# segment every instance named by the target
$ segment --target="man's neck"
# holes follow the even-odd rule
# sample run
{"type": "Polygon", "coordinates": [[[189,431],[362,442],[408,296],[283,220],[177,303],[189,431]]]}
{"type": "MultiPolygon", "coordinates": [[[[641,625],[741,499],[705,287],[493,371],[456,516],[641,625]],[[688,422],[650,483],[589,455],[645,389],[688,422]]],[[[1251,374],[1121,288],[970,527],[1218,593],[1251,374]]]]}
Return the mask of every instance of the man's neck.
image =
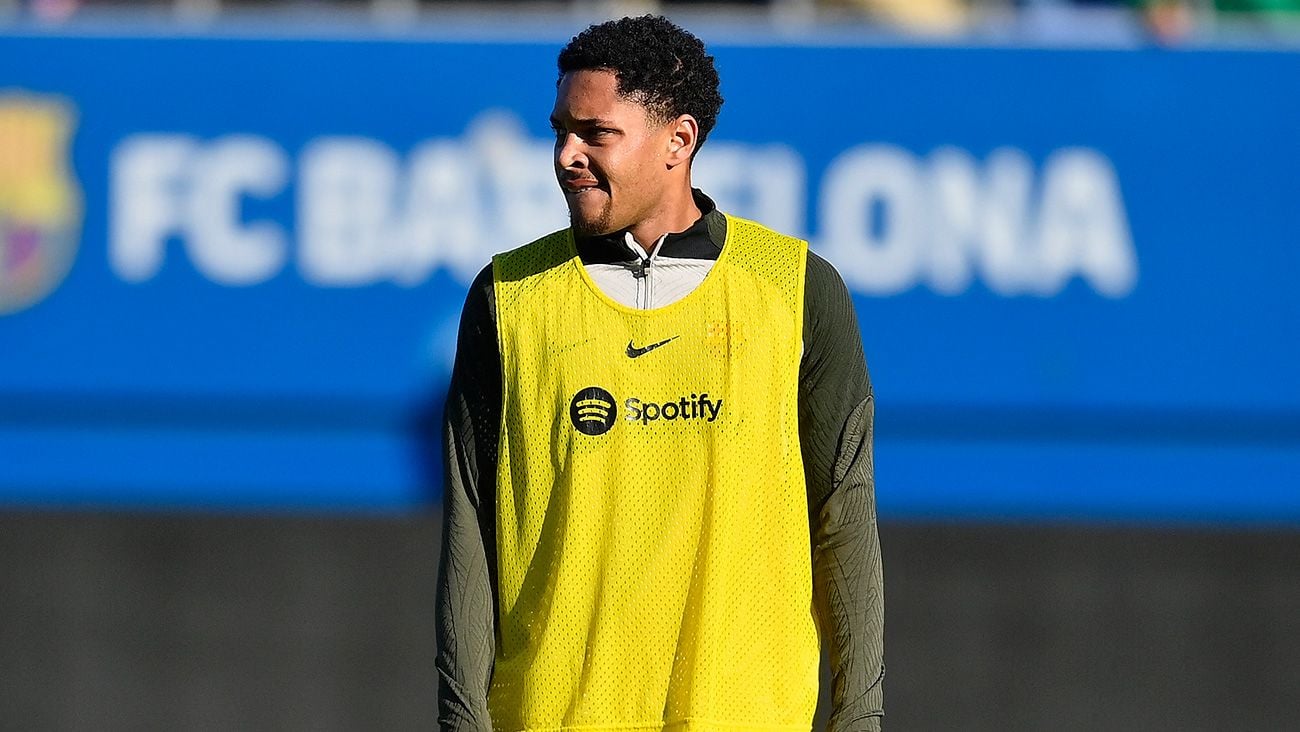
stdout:
{"type": "Polygon", "coordinates": [[[665,200],[654,215],[635,224],[628,229],[640,246],[649,254],[658,241],[666,234],[677,233],[687,230],[702,216],[702,212],[694,200],[689,182],[685,185],[676,189],[670,200],[665,200]]]}

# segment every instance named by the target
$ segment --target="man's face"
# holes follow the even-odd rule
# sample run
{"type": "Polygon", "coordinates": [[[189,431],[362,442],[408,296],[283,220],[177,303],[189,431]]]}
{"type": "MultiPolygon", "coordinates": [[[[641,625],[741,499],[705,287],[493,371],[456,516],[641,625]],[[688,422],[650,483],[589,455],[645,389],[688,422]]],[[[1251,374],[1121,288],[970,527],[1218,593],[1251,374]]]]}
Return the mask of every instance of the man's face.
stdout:
{"type": "Polygon", "coordinates": [[[666,124],[657,124],[649,118],[646,107],[618,95],[616,74],[603,70],[581,70],[565,74],[559,85],[551,121],[556,133],[554,159],[557,178],[567,201],[574,230],[581,235],[605,234],[622,230],[648,217],[660,199],[667,180],[668,168],[663,161],[670,132],[666,124]]]}

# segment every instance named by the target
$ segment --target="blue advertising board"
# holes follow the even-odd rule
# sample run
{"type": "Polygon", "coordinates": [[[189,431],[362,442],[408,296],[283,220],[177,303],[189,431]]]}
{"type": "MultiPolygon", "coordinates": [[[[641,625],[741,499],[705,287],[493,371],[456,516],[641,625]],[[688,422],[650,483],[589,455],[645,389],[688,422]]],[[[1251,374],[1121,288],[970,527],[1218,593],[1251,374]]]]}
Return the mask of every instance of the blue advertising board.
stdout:
{"type": "MultiPolygon", "coordinates": [[[[466,285],[490,256],[566,224],[549,157],[557,42],[82,36],[0,34],[0,505],[152,508],[410,510],[439,500],[438,418],[466,285]]],[[[696,163],[696,182],[726,210],[804,237],[839,268],[854,295],[877,398],[876,467],[881,516],[1300,522],[1300,175],[1300,54],[1282,52],[891,47],[757,44],[713,41],[727,105],[696,163]]]]}

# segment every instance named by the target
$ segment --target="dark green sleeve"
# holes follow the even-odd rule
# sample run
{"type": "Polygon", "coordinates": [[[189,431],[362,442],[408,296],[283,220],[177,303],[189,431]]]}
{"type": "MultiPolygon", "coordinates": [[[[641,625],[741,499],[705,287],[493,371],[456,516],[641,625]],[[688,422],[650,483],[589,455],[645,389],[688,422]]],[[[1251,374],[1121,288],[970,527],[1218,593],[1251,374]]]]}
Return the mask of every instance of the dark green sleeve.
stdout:
{"type": "Polygon", "coordinates": [[[491,266],[479,274],[471,287],[462,313],[456,357],[443,420],[444,482],[442,550],[436,600],[437,650],[436,665],[439,681],[439,723],[441,730],[492,730],[486,703],[495,652],[496,630],[494,503],[501,396],[500,358],[497,346],[491,266]]]}
{"type": "Polygon", "coordinates": [[[800,370],[800,434],[808,493],[813,557],[814,599],[822,638],[828,646],[831,668],[831,713],[828,729],[834,732],[879,730],[883,713],[883,580],[875,508],[872,447],[874,400],[852,299],[841,277],[827,261],[809,252],[805,292],[804,353],[800,370]]]}

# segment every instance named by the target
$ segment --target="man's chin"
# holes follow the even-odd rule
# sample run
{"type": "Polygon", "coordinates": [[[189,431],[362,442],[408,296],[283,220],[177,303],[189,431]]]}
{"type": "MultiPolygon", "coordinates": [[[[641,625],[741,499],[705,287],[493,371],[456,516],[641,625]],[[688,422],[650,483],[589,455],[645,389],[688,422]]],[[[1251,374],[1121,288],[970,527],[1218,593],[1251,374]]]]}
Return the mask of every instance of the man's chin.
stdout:
{"type": "Polygon", "coordinates": [[[571,227],[576,235],[586,237],[599,236],[611,233],[615,230],[611,226],[610,218],[606,212],[599,216],[585,216],[576,211],[570,210],[570,217],[571,227]]]}

